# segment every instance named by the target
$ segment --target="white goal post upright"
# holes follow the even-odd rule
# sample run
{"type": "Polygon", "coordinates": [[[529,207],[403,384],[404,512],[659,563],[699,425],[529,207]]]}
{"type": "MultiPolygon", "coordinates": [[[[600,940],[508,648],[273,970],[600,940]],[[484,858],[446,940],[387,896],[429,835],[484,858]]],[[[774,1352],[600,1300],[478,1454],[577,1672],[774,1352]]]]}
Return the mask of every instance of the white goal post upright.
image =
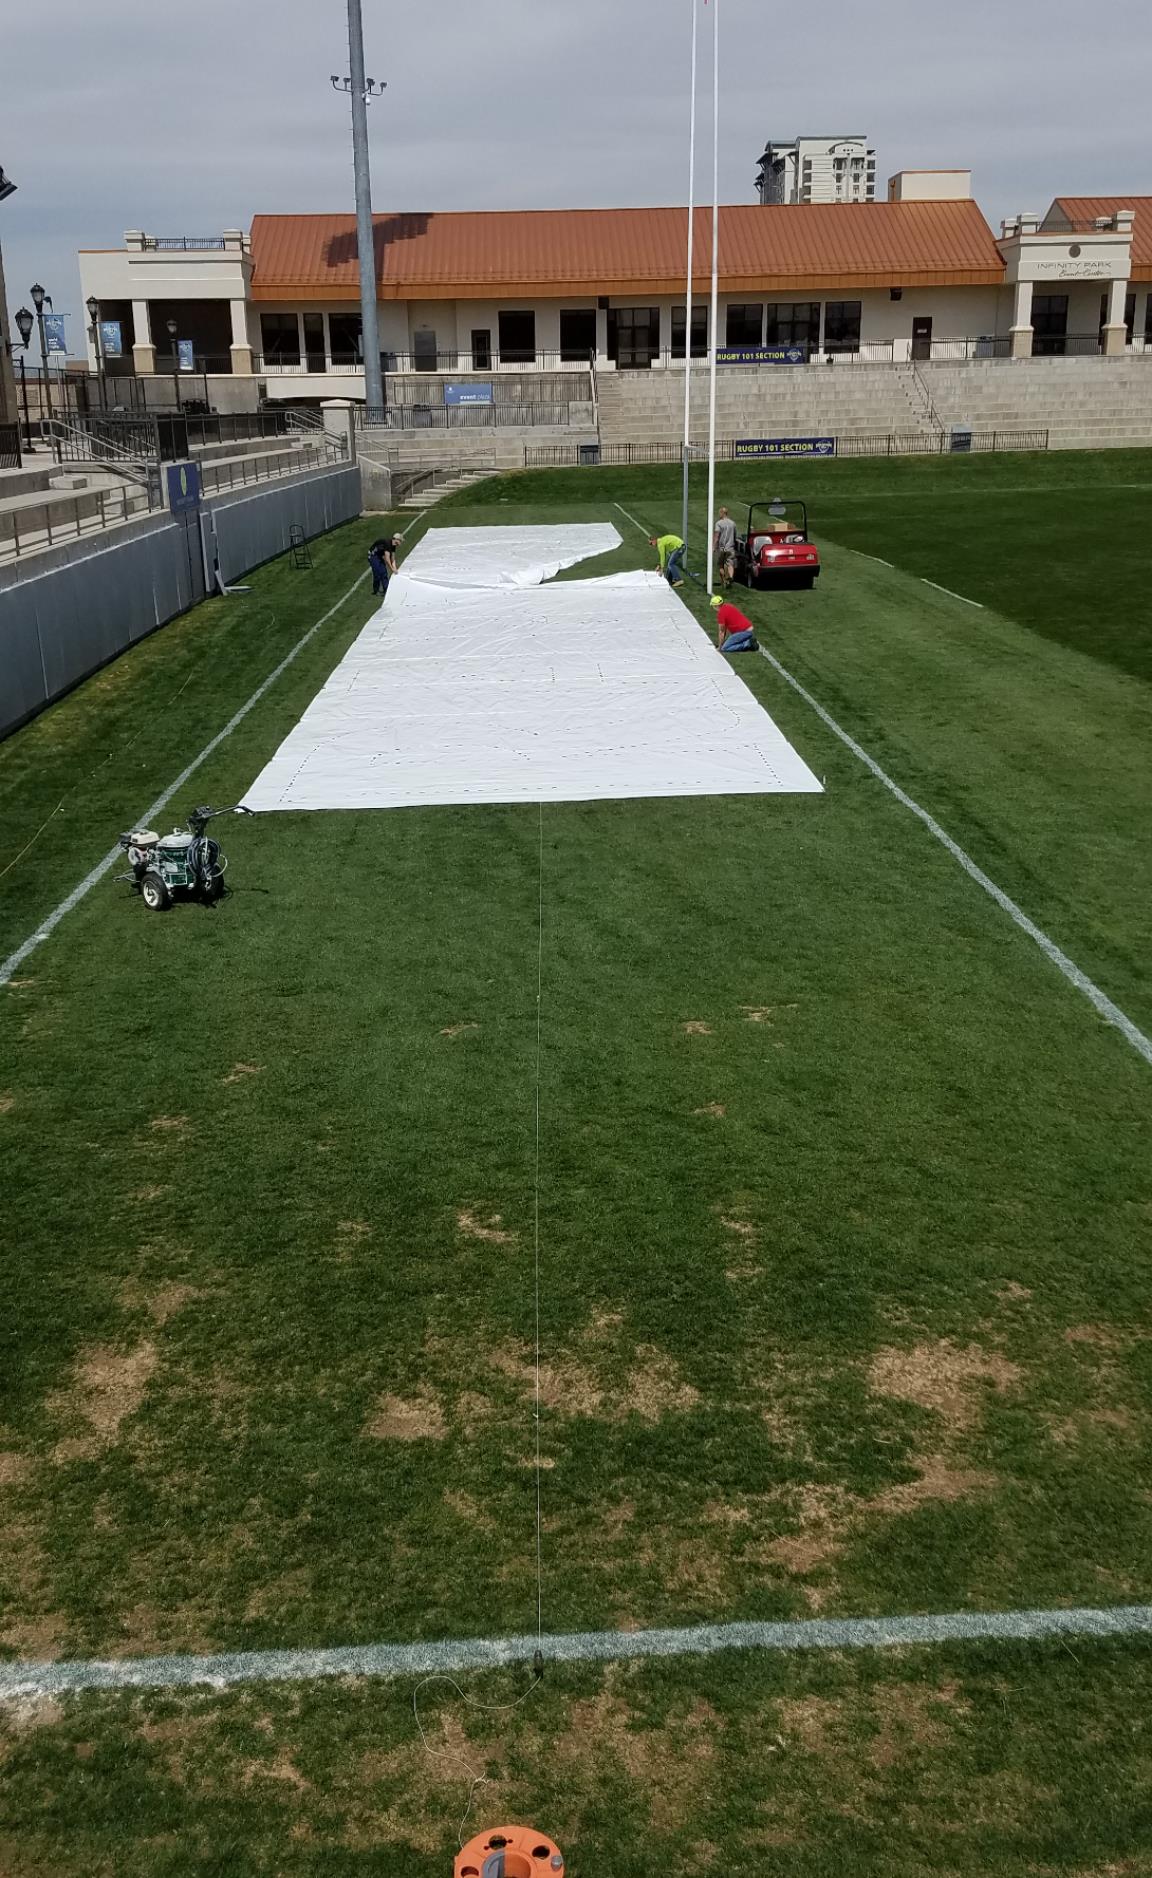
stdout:
{"type": "Polygon", "coordinates": [[[686,300],[684,351],[684,412],[682,490],[682,534],[685,544],[689,538],[689,467],[690,459],[692,320],[694,275],[694,241],[698,44],[698,0],[691,0],[691,76],[687,229],[686,300]]]}
{"type": "Polygon", "coordinates": [[[719,22],[720,0],[704,0],[713,10],[713,193],[711,286],[709,328],[709,458],[706,526],[708,543],[708,590],[710,599],[715,593],[714,522],[715,512],[717,365],[719,227],[719,22]]]}

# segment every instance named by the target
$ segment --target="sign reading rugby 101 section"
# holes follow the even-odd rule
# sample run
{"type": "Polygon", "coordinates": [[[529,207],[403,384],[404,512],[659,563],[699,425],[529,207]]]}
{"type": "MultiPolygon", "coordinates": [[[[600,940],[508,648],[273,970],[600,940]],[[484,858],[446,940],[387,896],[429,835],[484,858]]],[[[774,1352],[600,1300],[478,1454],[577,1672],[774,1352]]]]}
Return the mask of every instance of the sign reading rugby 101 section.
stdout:
{"type": "Polygon", "coordinates": [[[808,348],[804,345],[776,345],[768,346],[717,348],[717,361],[718,365],[805,364],[808,358],[808,348]]]}
{"type": "Polygon", "coordinates": [[[794,457],[826,457],[835,456],[837,449],[836,439],[831,437],[816,438],[797,438],[742,440],[734,441],[733,454],[736,459],[772,459],[794,457]]]}

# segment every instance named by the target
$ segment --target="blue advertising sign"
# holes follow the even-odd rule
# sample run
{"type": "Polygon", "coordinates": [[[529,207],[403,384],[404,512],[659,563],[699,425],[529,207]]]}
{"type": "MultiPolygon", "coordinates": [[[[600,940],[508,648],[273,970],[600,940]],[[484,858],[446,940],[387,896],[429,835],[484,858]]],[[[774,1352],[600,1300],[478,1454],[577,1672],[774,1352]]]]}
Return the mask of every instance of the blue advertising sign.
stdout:
{"type": "Polygon", "coordinates": [[[799,438],[739,440],[734,443],[734,456],[738,459],[771,459],[807,456],[827,457],[836,455],[837,446],[835,437],[799,438]]]}
{"type": "Polygon", "coordinates": [[[67,354],[67,343],[65,325],[67,315],[62,314],[44,313],[43,321],[47,353],[67,354]]]}
{"type": "Polygon", "coordinates": [[[102,352],[106,358],[120,358],[123,354],[122,329],[120,320],[106,320],[100,322],[99,332],[102,352]]]}
{"type": "Polygon", "coordinates": [[[195,370],[194,351],[194,343],[190,340],[181,339],[177,341],[178,365],[180,371],[191,371],[195,370]]]}
{"type": "Polygon", "coordinates": [[[785,364],[795,365],[807,363],[809,349],[804,345],[776,345],[759,347],[717,348],[717,364],[732,365],[785,364]]]}
{"type": "Polygon", "coordinates": [[[460,384],[446,384],[444,390],[444,398],[446,406],[481,405],[491,405],[494,400],[492,383],[462,383],[460,384]]]}
{"type": "Polygon", "coordinates": [[[201,478],[199,464],[192,462],[185,462],[167,466],[166,476],[169,508],[174,515],[186,513],[199,507],[201,499],[201,478]]]}

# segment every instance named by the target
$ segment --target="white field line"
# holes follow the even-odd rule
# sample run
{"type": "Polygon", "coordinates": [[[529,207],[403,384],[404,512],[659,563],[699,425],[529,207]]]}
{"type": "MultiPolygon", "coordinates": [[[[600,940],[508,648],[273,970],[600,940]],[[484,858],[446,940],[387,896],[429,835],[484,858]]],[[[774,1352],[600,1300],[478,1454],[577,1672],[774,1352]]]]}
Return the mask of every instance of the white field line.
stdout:
{"type": "Polygon", "coordinates": [[[647,527],[639,521],[626,509],[619,502],[615,502],[614,506],[618,508],[623,515],[639,530],[646,540],[650,540],[647,527]]]}
{"type": "Polygon", "coordinates": [[[971,858],[926,810],[913,800],[880,766],[877,762],[838,724],[811,693],[762,645],[761,655],[807,703],[832,732],[909,811],[913,813],[971,877],[1036,944],[1067,980],[1087,998],[1104,1020],[1117,1029],[1144,1060],[1152,1066],[1152,1042],[971,858]]]}
{"type": "Polygon", "coordinates": [[[539,1648],[546,1662],[595,1662],[711,1655],[734,1649],[782,1652],[890,1648],[985,1640],[1035,1642],[1068,1636],[1106,1639],[1152,1634],[1152,1605],[985,1613],[965,1611],[935,1615],[861,1619],[729,1623],[682,1628],[463,1639],[402,1645],[362,1645],[331,1649],[269,1651],[208,1656],[176,1655],[131,1659],[0,1665],[0,1702],[99,1691],[209,1687],[218,1690],[249,1684],[348,1677],[394,1678],[508,1667],[531,1663],[539,1648]]]}
{"type": "Polygon", "coordinates": [[[876,556],[854,548],[847,550],[860,558],[865,558],[875,563],[890,569],[893,569],[893,564],[881,557],[876,556]]]}
{"type": "MultiPolygon", "coordinates": [[[[197,770],[242,721],[315,635],[353,596],[368,575],[361,575],[329,611],[308,630],[226,724],[146,811],[142,819],[142,825],[150,825],[197,770]]],[[[123,856],[118,845],[108,853],[43,921],[34,933],[0,964],[0,987],[6,984],[30,954],[49,937],[59,923],[111,869],[123,856]]]]}
{"type": "Polygon", "coordinates": [[[980,603],[959,594],[925,577],[921,577],[923,583],[948,596],[981,610],[985,610],[984,603],[980,603]]]}

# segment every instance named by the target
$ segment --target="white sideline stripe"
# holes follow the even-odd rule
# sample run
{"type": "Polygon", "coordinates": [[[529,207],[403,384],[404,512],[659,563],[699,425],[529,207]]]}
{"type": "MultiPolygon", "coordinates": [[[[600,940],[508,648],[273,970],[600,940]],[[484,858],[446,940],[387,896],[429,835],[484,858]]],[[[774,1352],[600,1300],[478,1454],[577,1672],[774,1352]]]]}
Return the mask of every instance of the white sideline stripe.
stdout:
{"type": "Polygon", "coordinates": [[[618,508],[623,515],[639,530],[646,540],[652,539],[648,536],[647,527],[636,519],[633,515],[618,502],[614,502],[614,506],[618,508]]]}
{"type": "MultiPolygon", "coordinates": [[[[360,576],[336,604],[309,629],[227,723],[141,817],[143,825],[150,825],[195,772],[242,721],[311,639],[352,597],[357,589],[368,577],[366,573],[360,576]]],[[[60,922],[110,870],[121,857],[122,851],[118,844],[89,873],[40,925],[0,966],[0,987],[6,984],[29,955],[48,938],[60,922]]]]}
{"type": "Polygon", "coordinates": [[[984,605],[945,587],[925,577],[921,577],[923,583],[948,596],[981,610],[985,610],[984,605]]]}
{"type": "Polygon", "coordinates": [[[917,804],[831,716],[818,701],[762,644],[759,652],[816,713],[823,723],[928,830],[998,905],[1028,935],[1071,984],[1085,996],[1108,1024],[1118,1029],[1139,1055],[1152,1066],[1152,1042],[963,850],[927,811],[917,804]]]}
{"type": "Polygon", "coordinates": [[[879,557],[851,547],[849,551],[861,558],[865,558],[887,568],[892,569],[894,564],[879,557]]]}
{"type": "Polygon", "coordinates": [[[364,1645],[339,1648],[48,1663],[19,1663],[0,1666],[0,1702],[99,1691],[209,1687],[219,1690],[246,1684],[348,1677],[400,1678],[443,1672],[491,1669],[530,1663],[539,1648],[546,1662],[599,1662],[715,1654],[734,1649],[772,1651],[878,1649],[972,1641],[1039,1641],[1059,1637],[1118,1638],[1152,1633],[1152,1605],[985,1613],[965,1611],[936,1615],[857,1619],[727,1623],[683,1628],[464,1639],[399,1645],[364,1645]]]}

